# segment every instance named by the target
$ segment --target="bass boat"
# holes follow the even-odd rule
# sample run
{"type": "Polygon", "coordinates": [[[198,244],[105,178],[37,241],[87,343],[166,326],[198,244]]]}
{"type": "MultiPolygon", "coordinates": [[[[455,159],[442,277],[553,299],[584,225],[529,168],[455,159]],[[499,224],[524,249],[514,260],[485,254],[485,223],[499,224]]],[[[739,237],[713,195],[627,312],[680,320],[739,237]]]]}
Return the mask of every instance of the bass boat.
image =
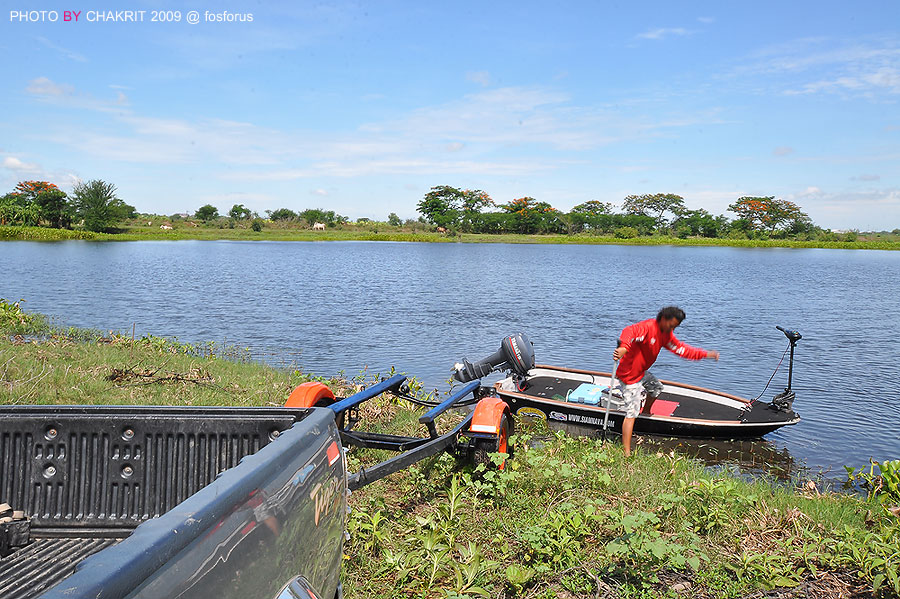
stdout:
{"type": "MultiPolygon", "coordinates": [[[[507,371],[506,377],[495,383],[491,392],[507,403],[518,419],[537,419],[592,427],[604,432],[620,433],[625,414],[618,379],[611,385],[610,373],[535,364],[533,346],[523,332],[503,338],[500,350],[483,360],[473,363],[467,360],[455,365],[454,378],[462,382],[479,379],[496,370],[507,371]]],[[[801,417],[791,408],[795,395],[791,388],[794,349],[801,336],[797,331],[777,327],[789,340],[790,359],[787,387],[768,402],[748,399],[731,394],[672,381],[659,381],[652,377],[645,377],[644,386],[659,395],[649,404],[649,413],[641,412],[635,420],[634,432],[640,434],[719,439],[760,437],[781,427],[798,423],[801,417]]]]}

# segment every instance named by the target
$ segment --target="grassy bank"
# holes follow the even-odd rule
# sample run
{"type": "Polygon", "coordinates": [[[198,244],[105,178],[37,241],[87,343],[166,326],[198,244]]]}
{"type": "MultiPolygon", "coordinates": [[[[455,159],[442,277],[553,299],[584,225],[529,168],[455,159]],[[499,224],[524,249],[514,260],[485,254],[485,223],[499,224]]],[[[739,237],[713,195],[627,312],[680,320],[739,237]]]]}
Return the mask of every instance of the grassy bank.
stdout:
{"type": "Polygon", "coordinates": [[[0,240],[26,240],[49,241],[72,239],[99,241],[133,241],[220,240],[249,241],[373,241],[457,243],[516,243],[539,244],[627,245],[711,246],[763,248],[780,247],[789,248],[865,249],[900,250],[900,241],[889,239],[876,239],[853,241],[801,241],[781,239],[682,238],[665,236],[639,237],[631,239],[585,234],[565,235],[476,234],[462,233],[451,235],[428,231],[405,231],[399,228],[387,227],[372,229],[331,229],[324,231],[313,231],[308,229],[267,227],[258,232],[248,228],[181,227],[171,230],[148,227],[128,227],[117,233],[97,233],[52,229],[42,227],[0,226],[0,240]]]}
{"type": "MultiPolygon", "coordinates": [[[[875,499],[821,493],[804,483],[798,490],[708,472],[698,463],[675,454],[639,450],[626,461],[618,444],[552,433],[538,426],[516,432],[514,457],[503,472],[478,472],[446,455],[421,463],[353,494],[343,573],[345,593],[349,599],[368,597],[622,597],[900,597],[900,520],[875,499]]],[[[277,370],[252,362],[241,349],[187,345],[152,337],[132,340],[129,336],[87,331],[51,331],[44,319],[23,312],[19,306],[0,301],[0,403],[61,403],[214,405],[280,405],[294,386],[312,377],[301,373],[277,370]]],[[[362,415],[369,428],[405,434],[422,433],[416,420],[419,413],[386,397],[363,405],[362,415]]],[[[350,469],[385,457],[381,452],[351,452],[350,469]]],[[[339,395],[351,392],[359,381],[329,381],[339,395]]]]}

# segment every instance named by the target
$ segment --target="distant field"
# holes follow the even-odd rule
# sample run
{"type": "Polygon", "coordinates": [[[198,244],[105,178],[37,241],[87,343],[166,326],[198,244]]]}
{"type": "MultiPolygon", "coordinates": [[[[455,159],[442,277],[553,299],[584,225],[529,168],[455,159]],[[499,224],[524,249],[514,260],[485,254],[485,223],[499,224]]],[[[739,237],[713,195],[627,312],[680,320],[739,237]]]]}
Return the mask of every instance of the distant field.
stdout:
{"type": "Polygon", "coordinates": [[[693,237],[684,239],[666,236],[639,237],[631,239],[585,234],[566,235],[478,234],[460,233],[455,235],[421,230],[407,230],[403,227],[334,228],[323,231],[314,231],[309,229],[267,225],[259,233],[247,227],[223,228],[202,226],[192,227],[179,223],[173,230],[163,230],[157,227],[137,226],[126,227],[116,233],[94,233],[83,231],[53,229],[42,227],[0,226],[0,240],[26,240],[49,241],[72,239],[99,241],[189,240],[290,241],[367,241],[487,243],[591,244],[650,245],[749,247],[859,249],[900,250],[900,236],[888,233],[860,233],[857,241],[802,241],[778,239],[761,240],[693,237]]]}

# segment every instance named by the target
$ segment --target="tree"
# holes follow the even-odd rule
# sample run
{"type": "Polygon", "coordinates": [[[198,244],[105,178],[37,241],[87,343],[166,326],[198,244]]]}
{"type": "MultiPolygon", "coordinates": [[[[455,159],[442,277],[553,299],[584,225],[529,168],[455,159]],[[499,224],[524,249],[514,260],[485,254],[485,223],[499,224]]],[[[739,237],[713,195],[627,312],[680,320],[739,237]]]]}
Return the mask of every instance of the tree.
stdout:
{"type": "Polygon", "coordinates": [[[92,180],[85,183],[80,181],[74,186],[72,204],[75,214],[83,220],[85,229],[92,231],[104,231],[119,221],[131,217],[135,214],[135,209],[116,196],[116,188],[113,184],[100,180],[92,180]]]}
{"type": "Polygon", "coordinates": [[[303,211],[298,214],[298,217],[307,221],[308,225],[311,226],[317,223],[322,223],[328,226],[333,226],[336,224],[337,216],[334,211],[327,211],[321,208],[316,208],[314,209],[308,209],[303,211]]]}
{"type": "Polygon", "coordinates": [[[663,217],[667,212],[672,214],[676,217],[686,211],[683,198],[679,195],[658,193],[656,194],[628,195],[625,199],[622,207],[630,214],[649,216],[655,220],[657,230],[665,229],[669,222],[663,217]]]}
{"type": "Polygon", "coordinates": [[[296,220],[298,216],[295,212],[289,209],[285,208],[281,208],[273,211],[267,211],[269,217],[272,221],[283,220],[296,220]]]}
{"type": "Polygon", "coordinates": [[[808,216],[800,210],[799,206],[787,200],[775,199],[774,196],[760,197],[743,196],[729,206],[728,210],[733,212],[741,219],[747,222],[750,228],[756,230],[766,230],[772,234],[779,226],[788,223],[801,223],[805,228],[805,222],[809,220],[808,216]]]}
{"type": "Polygon", "coordinates": [[[397,227],[401,226],[403,224],[401,219],[397,214],[393,212],[389,214],[387,221],[389,225],[397,227]]]}
{"type": "Polygon", "coordinates": [[[11,195],[15,197],[20,207],[19,211],[20,219],[36,225],[41,220],[56,228],[61,228],[69,225],[71,221],[70,207],[67,201],[67,195],[54,184],[46,181],[22,181],[17,184],[11,195]]]}
{"type": "Polygon", "coordinates": [[[448,186],[436,186],[431,189],[417,205],[417,209],[429,223],[439,227],[450,227],[458,224],[459,212],[463,204],[464,192],[456,188],[448,186]]]}
{"type": "Polygon", "coordinates": [[[243,220],[251,218],[251,211],[243,206],[242,204],[234,204],[229,213],[229,217],[235,220],[243,220]]]}
{"type": "Polygon", "coordinates": [[[494,205],[493,201],[487,193],[481,190],[470,190],[466,189],[461,193],[459,210],[460,214],[460,224],[463,231],[470,232],[473,230],[475,220],[483,208],[494,205]]]}
{"type": "Polygon", "coordinates": [[[500,208],[511,215],[513,228],[516,232],[525,234],[557,232],[561,231],[563,225],[558,216],[559,212],[547,202],[540,202],[530,197],[515,199],[500,208]]]}
{"type": "Polygon", "coordinates": [[[680,237],[692,236],[717,237],[727,224],[725,217],[715,217],[704,209],[687,211],[682,214],[672,223],[680,237]]]}
{"type": "Polygon", "coordinates": [[[206,204],[198,209],[195,214],[195,218],[205,222],[215,219],[219,217],[218,209],[210,204],[206,204]]]}
{"type": "Polygon", "coordinates": [[[611,222],[612,204],[601,202],[597,200],[591,200],[575,206],[574,206],[568,215],[572,232],[578,233],[582,231],[586,228],[597,230],[609,230],[611,222]]]}

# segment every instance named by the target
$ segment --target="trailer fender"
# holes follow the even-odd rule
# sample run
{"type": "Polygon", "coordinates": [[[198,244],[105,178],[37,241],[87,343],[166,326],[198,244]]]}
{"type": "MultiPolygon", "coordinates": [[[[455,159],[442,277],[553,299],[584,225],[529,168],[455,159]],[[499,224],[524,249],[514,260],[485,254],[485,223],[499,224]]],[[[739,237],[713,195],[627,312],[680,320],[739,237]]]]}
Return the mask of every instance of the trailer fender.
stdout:
{"type": "Polygon", "coordinates": [[[477,404],[473,416],[469,431],[473,433],[500,435],[502,416],[507,415],[508,419],[511,420],[510,409],[506,402],[495,396],[491,396],[481,399],[477,404]]]}
{"type": "Polygon", "coordinates": [[[285,407],[299,408],[322,407],[327,406],[334,402],[335,397],[332,391],[323,383],[313,381],[300,384],[294,389],[285,403],[285,407]]]}

